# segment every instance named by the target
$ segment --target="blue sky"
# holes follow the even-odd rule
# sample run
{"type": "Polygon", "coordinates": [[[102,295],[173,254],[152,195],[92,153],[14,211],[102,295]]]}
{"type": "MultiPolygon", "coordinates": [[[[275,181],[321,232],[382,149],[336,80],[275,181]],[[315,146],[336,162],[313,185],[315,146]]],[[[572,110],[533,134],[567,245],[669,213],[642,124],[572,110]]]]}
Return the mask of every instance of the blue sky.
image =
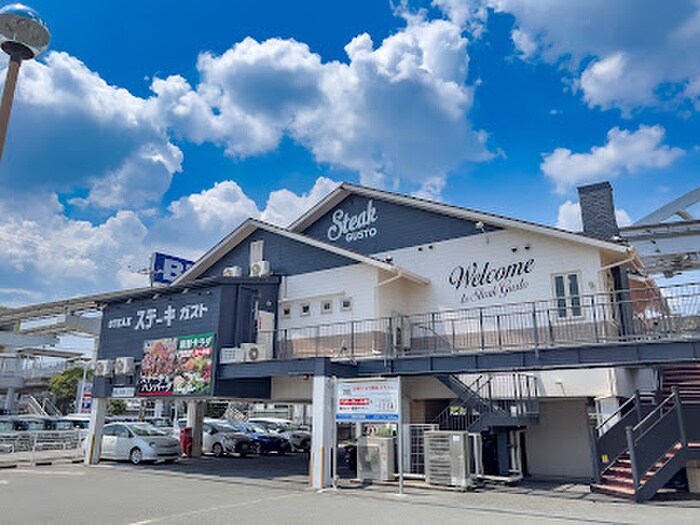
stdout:
{"type": "Polygon", "coordinates": [[[50,53],[22,67],[4,156],[0,165],[0,234],[6,253],[0,264],[0,303],[13,305],[145,284],[138,272],[154,249],[195,258],[250,215],[284,225],[343,180],[427,196],[455,204],[572,229],[578,228],[576,184],[611,179],[622,223],[633,221],[699,185],[700,3],[696,0],[656,1],[550,0],[427,0],[404,3],[380,0],[196,2],[107,2],[34,0],[31,4],[47,22],[53,34],[50,53]]]}

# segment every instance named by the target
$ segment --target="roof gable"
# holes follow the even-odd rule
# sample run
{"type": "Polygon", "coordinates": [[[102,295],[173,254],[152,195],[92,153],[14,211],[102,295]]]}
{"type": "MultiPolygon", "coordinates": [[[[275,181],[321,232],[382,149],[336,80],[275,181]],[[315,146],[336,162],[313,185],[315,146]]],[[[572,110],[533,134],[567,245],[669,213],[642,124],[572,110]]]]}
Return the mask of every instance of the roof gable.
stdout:
{"type": "Polygon", "coordinates": [[[264,241],[264,258],[269,261],[273,275],[291,275],[311,272],[359,263],[363,263],[422,284],[428,284],[428,280],[387,262],[332,245],[253,219],[249,219],[240,226],[204,255],[186,272],[177,279],[174,284],[180,284],[201,278],[223,275],[223,268],[231,266],[240,266],[246,276],[249,269],[249,243],[258,240],[264,241]]]}
{"type": "MultiPolygon", "coordinates": [[[[321,236],[324,227],[329,228],[328,217],[337,210],[342,208],[341,204],[352,195],[389,203],[406,208],[426,211],[466,222],[475,227],[480,226],[482,230],[495,229],[510,229],[530,232],[589,246],[626,256],[631,249],[627,246],[552,227],[441,203],[429,200],[366,187],[344,182],[291,225],[288,230],[321,236]]],[[[415,228],[412,223],[408,228],[415,228]]]]}
{"type": "Polygon", "coordinates": [[[492,225],[477,226],[476,221],[467,220],[417,207],[402,205],[385,199],[348,192],[341,201],[320,216],[303,230],[304,235],[332,244],[366,254],[374,254],[407,247],[432,243],[454,238],[481,234],[502,229],[492,225]]]}

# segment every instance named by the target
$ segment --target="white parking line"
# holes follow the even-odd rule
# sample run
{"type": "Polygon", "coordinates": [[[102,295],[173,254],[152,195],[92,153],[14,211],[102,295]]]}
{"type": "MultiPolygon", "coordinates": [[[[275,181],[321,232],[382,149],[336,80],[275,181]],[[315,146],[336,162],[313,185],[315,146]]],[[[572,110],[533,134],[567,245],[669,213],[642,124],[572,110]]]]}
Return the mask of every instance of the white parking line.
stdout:
{"type": "Polygon", "coordinates": [[[36,474],[44,476],[50,475],[63,476],[84,476],[86,472],[80,471],[72,471],[50,470],[39,470],[28,468],[18,468],[8,472],[8,473],[17,474],[36,474]]]}
{"type": "Polygon", "coordinates": [[[9,483],[9,481],[7,480],[0,480],[0,485],[8,485],[9,483]]]}
{"type": "Polygon", "coordinates": [[[267,498],[263,498],[236,503],[194,510],[176,514],[165,515],[131,523],[128,525],[146,525],[180,518],[184,518],[217,511],[252,505],[256,505],[265,502],[283,499],[300,495],[297,493],[293,494],[286,494],[267,498]]]}

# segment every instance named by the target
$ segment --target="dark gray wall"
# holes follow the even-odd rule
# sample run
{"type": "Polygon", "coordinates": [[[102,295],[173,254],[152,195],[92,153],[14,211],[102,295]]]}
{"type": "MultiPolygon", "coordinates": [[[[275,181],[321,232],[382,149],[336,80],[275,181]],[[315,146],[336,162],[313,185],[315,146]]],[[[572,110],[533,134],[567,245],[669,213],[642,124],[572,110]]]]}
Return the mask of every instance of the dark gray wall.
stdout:
{"type": "Polygon", "coordinates": [[[206,333],[217,333],[219,326],[219,315],[222,292],[220,286],[199,290],[192,290],[185,294],[180,293],[162,296],[156,299],[141,299],[126,303],[109,304],[104,308],[98,353],[98,359],[113,359],[117,357],[133,357],[138,361],[142,359],[144,341],[168,337],[194,335],[206,333]],[[154,322],[150,329],[136,329],[139,311],[144,311],[150,308],[155,308],[160,323],[154,322]],[[190,319],[180,319],[180,311],[184,306],[203,304],[207,310],[200,318],[190,319]],[[171,321],[170,327],[163,318],[167,307],[173,307],[177,317],[171,321]],[[120,319],[130,320],[130,326],[110,327],[110,323],[115,322],[120,319]]]}
{"type": "MultiPolygon", "coordinates": [[[[350,241],[343,236],[334,242],[328,238],[328,230],[333,224],[333,215],[339,208],[351,216],[359,214],[367,209],[369,199],[363,196],[352,194],[306,229],[303,233],[311,237],[361,253],[370,254],[401,248],[431,243],[449,239],[483,233],[475,227],[475,222],[376,199],[371,199],[376,210],[376,220],[371,226],[376,228],[376,236],[350,241]]],[[[484,230],[488,232],[502,229],[486,224],[484,230]]]]}
{"type": "Polygon", "coordinates": [[[252,241],[264,240],[263,256],[270,264],[272,273],[276,275],[293,275],[317,271],[354,264],[356,261],[288,238],[265,230],[257,230],[203,273],[202,278],[221,276],[224,268],[237,265],[242,267],[243,275],[249,275],[249,259],[250,255],[249,246],[252,241]]]}
{"type": "Polygon", "coordinates": [[[584,233],[603,239],[608,240],[615,236],[619,235],[618,225],[616,220],[612,186],[608,181],[588,185],[579,187],[578,190],[583,228],[584,233]]]}

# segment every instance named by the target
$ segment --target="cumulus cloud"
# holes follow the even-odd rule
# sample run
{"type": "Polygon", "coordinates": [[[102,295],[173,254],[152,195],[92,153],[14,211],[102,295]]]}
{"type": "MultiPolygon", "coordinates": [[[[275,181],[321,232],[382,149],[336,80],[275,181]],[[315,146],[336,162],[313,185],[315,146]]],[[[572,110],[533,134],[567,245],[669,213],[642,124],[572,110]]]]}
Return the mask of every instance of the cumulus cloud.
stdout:
{"type": "Polygon", "coordinates": [[[666,167],[684,154],[684,150],[662,144],[665,134],[664,128],[660,126],[642,126],[636,131],[632,132],[614,127],[607,134],[607,143],[603,146],[595,146],[587,153],[574,153],[566,148],[557,148],[551,153],[543,155],[543,162],[539,165],[543,173],[554,182],[556,191],[563,194],[579,184],[593,181],[604,178],[608,179],[617,177],[622,173],[634,173],[642,169],[661,168],[666,167]]]}
{"type": "Polygon", "coordinates": [[[229,155],[239,157],[267,152],[277,147],[282,137],[286,135],[308,148],[318,161],[356,170],[365,184],[380,185],[401,179],[420,185],[428,177],[442,177],[465,161],[482,161],[492,157],[485,145],[487,135],[472,129],[468,117],[473,102],[473,87],[466,85],[469,61],[467,42],[459,25],[447,20],[427,20],[423,14],[406,16],[406,28],[387,38],[377,47],[367,33],[357,36],[345,47],[349,62],[325,62],[305,44],[293,40],[271,39],[261,42],[248,37],[218,57],[207,52],[198,59],[200,83],[194,87],[178,76],[154,80],[152,87],[167,125],[178,135],[196,142],[210,141],[223,146],[229,155]]]}
{"type": "Polygon", "coordinates": [[[630,0],[607,1],[603,0],[544,0],[536,2],[525,0],[483,0],[482,4],[499,12],[512,14],[515,18],[515,27],[512,33],[513,43],[525,58],[537,55],[545,61],[560,66],[574,86],[581,90],[584,99],[590,107],[619,108],[626,114],[638,107],[668,104],[679,106],[689,102],[698,104],[698,94],[692,89],[687,89],[700,79],[700,55],[696,52],[700,45],[700,0],[681,0],[674,2],[672,9],[662,2],[630,0]]]}
{"type": "Polygon", "coordinates": [[[337,188],[339,183],[328,178],[324,177],[320,177],[316,181],[313,187],[308,192],[298,195],[291,191],[286,189],[272,191],[267,201],[265,210],[260,214],[260,218],[264,221],[280,226],[285,227],[298,218],[317,203],[328,194],[337,188]]]}
{"type": "Polygon", "coordinates": [[[297,194],[288,190],[279,190],[271,192],[262,211],[235,181],[222,181],[205,190],[176,200],[160,215],[146,219],[133,211],[125,210],[117,212],[99,224],[67,218],[56,195],[48,193],[26,196],[14,194],[10,202],[0,200],[0,241],[3,245],[3,257],[0,261],[0,281],[13,284],[0,288],[0,304],[16,305],[94,292],[148,286],[148,277],[138,271],[146,268],[149,254],[155,251],[164,251],[195,260],[249,217],[259,218],[284,226],[315,204],[337,186],[337,182],[321,176],[307,192],[297,194]]]}
{"type": "Polygon", "coordinates": [[[82,204],[113,209],[142,206],[145,201],[158,201],[168,186],[173,173],[179,171],[182,158],[178,149],[169,142],[167,131],[160,123],[151,101],[134,96],[124,89],[109,85],[77,59],[61,51],[47,54],[44,62],[28,61],[22,69],[22,81],[18,85],[12,115],[12,124],[0,170],[0,186],[26,192],[55,191],[67,194],[87,189],[91,195],[82,204]],[[132,200],[123,198],[129,194],[136,195],[135,189],[144,196],[132,200]]]}
{"type": "MultiPolygon", "coordinates": [[[[580,206],[579,202],[574,202],[567,200],[559,206],[556,227],[562,229],[577,232],[583,230],[580,206]]],[[[628,213],[623,209],[617,209],[615,213],[618,226],[623,227],[631,225],[632,221],[628,213]]]]}

